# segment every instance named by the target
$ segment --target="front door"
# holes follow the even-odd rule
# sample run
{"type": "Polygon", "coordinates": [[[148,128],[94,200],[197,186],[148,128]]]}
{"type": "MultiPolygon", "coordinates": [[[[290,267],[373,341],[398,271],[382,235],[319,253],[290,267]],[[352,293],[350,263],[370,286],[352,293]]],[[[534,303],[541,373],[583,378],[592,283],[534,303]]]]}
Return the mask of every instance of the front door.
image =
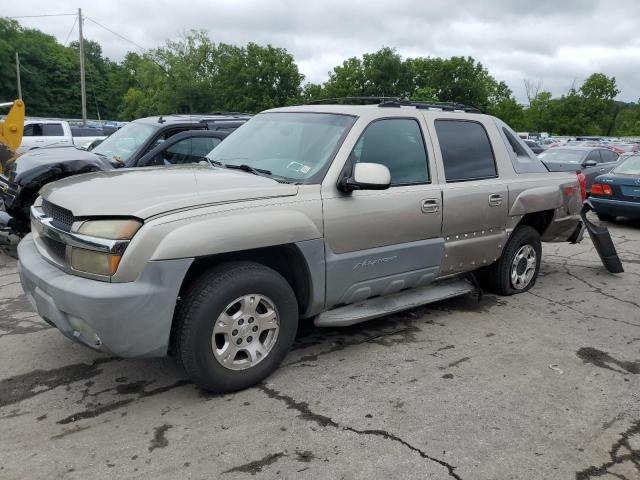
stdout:
{"type": "Polygon", "coordinates": [[[443,243],[440,235],[442,219],[441,190],[439,186],[432,184],[428,158],[424,140],[423,127],[417,118],[390,118],[373,121],[364,130],[349,156],[346,168],[358,162],[385,164],[391,172],[391,186],[386,191],[362,190],[345,193],[337,191],[334,185],[324,185],[322,190],[326,249],[326,295],[327,307],[356,302],[375,295],[387,294],[427,283],[436,276],[442,259],[443,243]]]}

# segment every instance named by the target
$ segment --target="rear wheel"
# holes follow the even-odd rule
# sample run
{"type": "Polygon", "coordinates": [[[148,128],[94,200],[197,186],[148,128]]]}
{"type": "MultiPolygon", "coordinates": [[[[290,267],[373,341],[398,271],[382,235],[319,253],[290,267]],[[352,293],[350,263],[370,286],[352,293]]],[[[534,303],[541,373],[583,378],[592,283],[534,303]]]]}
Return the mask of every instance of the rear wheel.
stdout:
{"type": "Polygon", "coordinates": [[[597,215],[598,219],[602,221],[613,222],[616,218],[616,216],[612,215],[597,213],[597,215]]]}
{"type": "Polygon", "coordinates": [[[217,266],[203,275],[188,288],[176,311],[176,340],[178,356],[190,378],[202,388],[216,392],[228,392],[243,389],[258,383],[274,371],[285,357],[294,339],[297,330],[298,312],[296,297],[288,282],[274,270],[259,264],[247,262],[235,262],[217,266]]]}
{"type": "Polygon", "coordinates": [[[482,287],[491,292],[502,295],[511,295],[528,291],[536,282],[539,272],[542,254],[540,235],[534,228],[527,226],[519,226],[513,233],[507,243],[500,258],[494,264],[479,271],[477,276],[482,287]]]}

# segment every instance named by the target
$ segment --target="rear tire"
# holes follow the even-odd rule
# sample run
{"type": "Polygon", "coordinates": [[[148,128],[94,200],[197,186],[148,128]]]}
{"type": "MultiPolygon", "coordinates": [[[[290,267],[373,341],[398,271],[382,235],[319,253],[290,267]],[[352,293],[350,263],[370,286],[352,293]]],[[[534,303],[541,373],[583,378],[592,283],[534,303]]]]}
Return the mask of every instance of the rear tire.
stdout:
{"type": "Polygon", "coordinates": [[[537,230],[529,226],[519,226],[512,234],[507,243],[500,258],[493,264],[478,271],[476,275],[482,287],[489,292],[507,296],[528,291],[536,282],[540,268],[542,250],[540,236],[537,230]]]}
{"type": "Polygon", "coordinates": [[[217,266],[203,274],[188,287],[176,309],[176,347],[177,355],[189,376],[195,384],[209,391],[222,393],[240,390],[259,383],[276,369],[285,357],[296,335],[298,320],[298,307],[295,295],[290,285],[279,273],[263,265],[250,262],[232,262],[217,266]]]}
{"type": "Polygon", "coordinates": [[[616,217],[617,216],[612,215],[597,213],[596,213],[599,220],[608,222],[612,222],[615,221],[616,217]]]}

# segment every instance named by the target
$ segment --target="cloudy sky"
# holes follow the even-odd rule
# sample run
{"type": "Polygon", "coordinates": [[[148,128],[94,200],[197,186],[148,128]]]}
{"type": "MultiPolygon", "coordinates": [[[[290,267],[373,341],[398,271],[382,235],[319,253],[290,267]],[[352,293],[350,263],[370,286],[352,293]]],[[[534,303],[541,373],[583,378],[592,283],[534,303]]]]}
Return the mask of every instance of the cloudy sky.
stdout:
{"type": "MultiPolygon", "coordinates": [[[[1,15],[8,16],[72,13],[82,6],[83,14],[145,48],[153,48],[189,29],[206,29],[214,41],[243,45],[250,41],[283,47],[293,54],[307,81],[321,82],[327,79],[327,71],[347,58],[378,50],[381,46],[394,46],[402,56],[471,56],[482,62],[497,79],[506,81],[520,101],[525,101],[523,79],[542,82],[543,88],[557,95],[566,92],[574,82],[578,85],[589,73],[602,72],[617,78],[621,100],[637,101],[640,96],[640,0],[487,0],[481,1],[441,0],[365,0],[191,0],[183,1],[141,0],[71,1],[67,0],[10,2],[5,0],[1,15]]],[[[85,37],[98,41],[107,55],[117,60],[136,47],[91,22],[85,21],[85,37]]],[[[55,36],[63,44],[69,33],[74,17],[20,18],[23,25],[40,29],[55,36]]],[[[77,26],[71,37],[77,37],[77,26]]]]}

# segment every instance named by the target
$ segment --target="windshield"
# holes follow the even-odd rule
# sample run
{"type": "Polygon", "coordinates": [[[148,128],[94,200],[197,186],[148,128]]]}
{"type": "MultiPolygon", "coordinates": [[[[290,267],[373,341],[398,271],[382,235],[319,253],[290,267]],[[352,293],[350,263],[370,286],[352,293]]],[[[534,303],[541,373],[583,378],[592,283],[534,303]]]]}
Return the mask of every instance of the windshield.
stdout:
{"type": "Polygon", "coordinates": [[[614,169],[613,168],[613,173],[617,173],[633,175],[640,175],[640,156],[636,155],[634,156],[630,156],[614,169]]]}
{"type": "Polygon", "coordinates": [[[135,151],[148,140],[151,135],[158,130],[158,127],[149,124],[133,122],[126,125],[108,137],[91,151],[125,163],[135,151]]]}
{"type": "Polygon", "coordinates": [[[539,158],[546,162],[553,162],[576,163],[576,164],[580,163],[585,154],[585,151],[577,150],[572,150],[553,148],[555,149],[550,149],[538,155],[539,158]]]}
{"type": "Polygon", "coordinates": [[[226,165],[245,165],[268,172],[274,176],[290,181],[305,183],[313,183],[322,177],[341,141],[355,121],[354,117],[344,115],[317,113],[275,113],[259,114],[240,128],[207,155],[211,162],[226,165]]]}

